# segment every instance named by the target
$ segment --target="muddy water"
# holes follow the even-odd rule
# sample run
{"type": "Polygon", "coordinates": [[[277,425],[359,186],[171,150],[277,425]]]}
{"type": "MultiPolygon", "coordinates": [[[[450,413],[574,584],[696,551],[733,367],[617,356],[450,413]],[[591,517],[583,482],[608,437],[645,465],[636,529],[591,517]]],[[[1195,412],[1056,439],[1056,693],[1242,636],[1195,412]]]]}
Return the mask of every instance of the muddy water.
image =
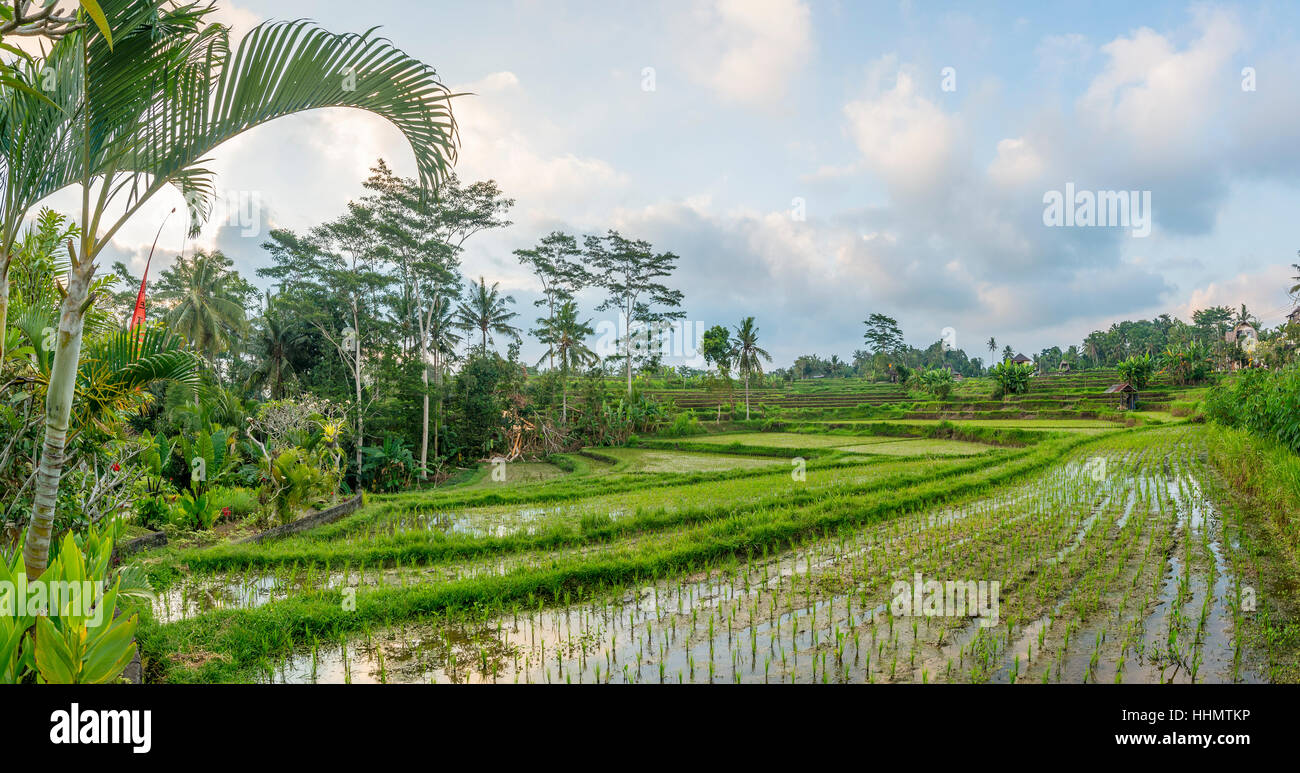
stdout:
{"type": "Polygon", "coordinates": [[[1256,681],[1258,676],[1234,665],[1237,647],[1231,601],[1234,585],[1218,512],[1189,471],[1153,453],[1113,458],[1120,471],[1095,482],[1081,465],[1062,467],[1031,485],[962,506],[922,513],[861,530],[847,538],[819,541],[784,555],[690,578],[631,589],[618,598],[475,621],[442,619],[373,633],[298,651],[264,676],[272,682],[654,682],[1096,681],[1256,681]],[[894,617],[889,585],[918,571],[934,576],[1003,578],[1003,619],[995,626],[971,617],[894,617]]]}

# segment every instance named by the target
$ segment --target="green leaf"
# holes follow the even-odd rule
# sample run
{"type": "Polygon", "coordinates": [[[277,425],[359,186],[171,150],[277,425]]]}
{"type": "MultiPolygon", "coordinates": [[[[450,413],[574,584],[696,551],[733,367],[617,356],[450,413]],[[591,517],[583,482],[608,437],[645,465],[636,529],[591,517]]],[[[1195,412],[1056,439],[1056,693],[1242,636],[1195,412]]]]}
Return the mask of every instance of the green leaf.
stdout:
{"type": "Polygon", "coordinates": [[[105,38],[110,48],[113,46],[113,42],[112,33],[106,17],[97,0],[80,0],[80,4],[83,10],[89,15],[105,38]]]}
{"type": "Polygon", "coordinates": [[[47,616],[39,616],[36,621],[35,644],[35,661],[40,678],[43,682],[53,684],[75,684],[79,665],[66,641],[47,616]]]}

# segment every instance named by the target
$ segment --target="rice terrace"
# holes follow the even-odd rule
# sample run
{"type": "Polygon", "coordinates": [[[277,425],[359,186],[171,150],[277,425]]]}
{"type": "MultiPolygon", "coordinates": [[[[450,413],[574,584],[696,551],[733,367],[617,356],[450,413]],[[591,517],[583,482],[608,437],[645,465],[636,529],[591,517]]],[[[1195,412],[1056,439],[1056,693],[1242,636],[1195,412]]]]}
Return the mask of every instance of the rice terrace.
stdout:
{"type": "MultiPolygon", "coordinates": [[[[701,0],[347,4],[330,0],[17,0],[0,6],[0,684],[21,686],[15,737],[47,737],[53,750],[106,743],[153,756],[190,738],[191,702],[204,700],[212,717],[269,719],[288,737],[320,717],[348,716],[356,737],[414,736],[402,722],[479,722],[509,688],[528,723],[599,720],[551,697],[594,689],[607,696],[701,693],[704,715],[750,716],[757,704],[726,685],[853,696],[855,710],[790,711],[809,724],[839,713],[865,725],[937,706],[1041,743],[1065,726],[1087,745],[1197,745],[1213,721],[1206,747],[1282,739],[1279,709],[1251,726],[1247,707],[1300,684],[1300,280],[1292,213],[1300,201],[1299,111],[1298,9],[1156,1],[1148,6],[701,0]],[[980,685],[872,692],[821,685],[980,685]],[[112,685],[101,692],[56,692],[47,685],[112,685]]],[[[839,736],[822,725],[794,739],[839,736]]]]}

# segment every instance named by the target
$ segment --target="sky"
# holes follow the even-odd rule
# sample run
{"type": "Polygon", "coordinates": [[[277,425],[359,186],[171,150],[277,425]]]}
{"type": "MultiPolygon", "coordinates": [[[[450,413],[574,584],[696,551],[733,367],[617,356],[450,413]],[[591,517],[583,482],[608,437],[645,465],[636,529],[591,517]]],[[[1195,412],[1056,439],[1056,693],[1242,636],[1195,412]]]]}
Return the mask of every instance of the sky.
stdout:
{"type": "MultiPolygon", "coordinates": [[[[987,339],[1031,355],[1054,344],[1065,348],[1111,322],[1244,303],[1267,325],[1277,325],[1292,307],[1286,293],[1300,241],[1293,232],[1300,199],[1300,3],[1229,4],[1170,2],[851,2],[847,0],[699,0],[695,2],[595,2],[524,0],[449,2],[242,0],[222,5],[219,18],[239,34],[265,19],[311,18],[333,32],[375,32],[431,66],[460,97],[453,104],[462,139],[457,172],[463,180],[494,179],[515,202],[511,227],[473,237],[461,259],[465,275],[500,282],[528,324],[538,315],[539,284],[512,254],[555,229],[582,235],[614,229],[681,256],[670,285],[684,292],[686,318],[696,331],[753,316],[778,368],[804,353],[852,359],[871,312],[896,317],[909,344],[924,348],[942,337],[987,360],[987,339]],[[1134,207],[1079,212],[1087,196],[1104,202],[1122,192],[1134,207]],[[1073,192],[1067,217],[1051,217],[1049,202],[1073,192]]],[[[214,219],[188,244],[180,216],[164,227],[155,271],[181,249],[221,248],[247,277],[270,261],[261,246],[273,226],[304,230],[341,214],[378,158],[413,176],[414,158],[392,125],[360,111],[333,108],[276,121],[229,142],[211,156],[222,196],[214,219]]],[[[135,217],[115,238],[102,261],[124,260],[138,274],[163,216],[182,199],[167,193],[135,217]]],[[[579,299],[594,325],[611,322],[592,291],[579,299]]],[[[72,212],[74,196],[64,191],[50,202],[72,212]]],[[[541,346],[528,341],[523,353],[536,360],[541,346]]]]}

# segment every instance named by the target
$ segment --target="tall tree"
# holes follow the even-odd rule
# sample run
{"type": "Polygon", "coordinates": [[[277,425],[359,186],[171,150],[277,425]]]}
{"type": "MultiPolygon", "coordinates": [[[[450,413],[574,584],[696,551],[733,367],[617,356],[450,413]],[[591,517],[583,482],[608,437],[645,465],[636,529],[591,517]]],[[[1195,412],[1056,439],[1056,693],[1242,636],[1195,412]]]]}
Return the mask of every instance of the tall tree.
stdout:
{"type": "Polygon", "coordinates": [[[479,283],[469,285],[466,299],[459,304],[456,313],[456,323],[459,328],[468,332],[478,331],[481,338],[481,353],[486,356],[488,343],[493,341],[492,334],[501,335],[514,340],[519,340],[519,329],[510,324],[510,321],[519,315],[508,308],[515,302],[512,296],[499,294],[499,283],[495,282],[490,288],[486,285],[484,277],[480,277],[479,283]]]}
{"type": "Polygon", "coordinates": [[[878,313],[872,313],[864,323],[867,327],[864,337],[874,353],[892,356],[899,352],[904,346],[903,336],[896,320],[888,316],[878,313]]]}
{"type": "MultiPolygon", "coordinates": [[[[446,298],[458,295],[460,255],[468,239],[481,232],[510,225],[505,215],[515,202],[504,197],[494,180],[480,181],[464,187],[454,173],[445,182],[436,201],[426,200],[416,179],[397,177],[382,159],[378,161],[365,185],[372,192],[364,201],[375,211],[381,251],[399,271],[398,322],[408,349],[417,352],[422,363],[421,378],[423,388],[420,463],[421,479],[428,479],[430,401],[430,375],[440,357],[434,337],[435,316],[449,314],[446,298]]],[[[440,388],[440,375],[433,376],[440,388]]]]}
{"type": "MultiPolygon", "coordinates": [[[[533,248],[513,251],[522,264],[529,267],[539,279],[543,288],[543,296],[534,303],[547,308],[547,320],[553,319],[558,305],[574,299],[575,294],[591,283],[592,277],[580,260],[583,254],[575,237],[556,230],[545,237],[533,248]]],[[[539,336],[542,327],[529,331],[539,336]]],[[[549,357],[550,367],[554,367],[553,357],[549,357]]]]}
{"type": "MultiPolygon", "coordinates": [[[[461,341],[461,336],[456,332],[457,328],[453,305],[457,296],[434,295],[430,300],[428,313],[426,317],[427,347],[437,399],[434,421],[433,448],[434,458],[438,456],[443,400],[443,383],[448,363],[455,357],[455,348],[461,341]]],[[[427,476],[427,457],[422,452],[428,445],[428,389],[425,393],[425,410],[426,422],[422,432],[422,451],[421,466],[427,476]]],[[[426,378],[429,369],[425,369],[426,378]]]]}
{"type": "Polygon", "coordinates": [[[562,422],[567,424],[567,381],[573,369],[595,364],[600,358],[584,344],[585,339],[595,333],[589,321],[579,322],[576,302],[567,300],[560,304],[549,318],[539,319],[540,331],[539,340],[549,348],[543,359],[559,360],[562,395],[562,422]]]}
{"type": "Polygon", "coordinates": [[[642,336],[652,346],[662,324],[684,318],[684,312],[679,311],[684,296],[680,291],[669,288],[659,280],[671,276],[679,258],[671,252],[655,253],[647,241],[626,239],[616,231],[610,230],[605,237],[588,236],[585,241],[588,262],[596,269],[596,283],[610,294],[598,307],[598,311],[617,309],[622,313],[627,328],[621,335],[624,350],[624,364],[628,395],[632,393],[633,337],[642,336]]]}
{"type": "MultiPolygon", "coordinates": [[[[732,359],[732,349],[729,331],[723,325],[715,325],[705,331],[701,339],[701,353],[706,363],[715,367],[718,372],[718,381],[721,385],[724,393],[729,394],[731,390],[731,381],[730,374],[732,359]]],[[[718,401],[715,421],[720,422],[722,400],[718,401]]]]}
{"type": "Polygon", "coordinates": [[[768,352],[758,346],[758,330],[754,323],[754,317],[750,316],[743,319],[740,325],[735,331],[732,350],[732,358],[736,365],[739,373],[744,379],[745,389],[746,420],[750,419],[750,376],[762,377],[762,360],[772,361],[768,352]]]}

